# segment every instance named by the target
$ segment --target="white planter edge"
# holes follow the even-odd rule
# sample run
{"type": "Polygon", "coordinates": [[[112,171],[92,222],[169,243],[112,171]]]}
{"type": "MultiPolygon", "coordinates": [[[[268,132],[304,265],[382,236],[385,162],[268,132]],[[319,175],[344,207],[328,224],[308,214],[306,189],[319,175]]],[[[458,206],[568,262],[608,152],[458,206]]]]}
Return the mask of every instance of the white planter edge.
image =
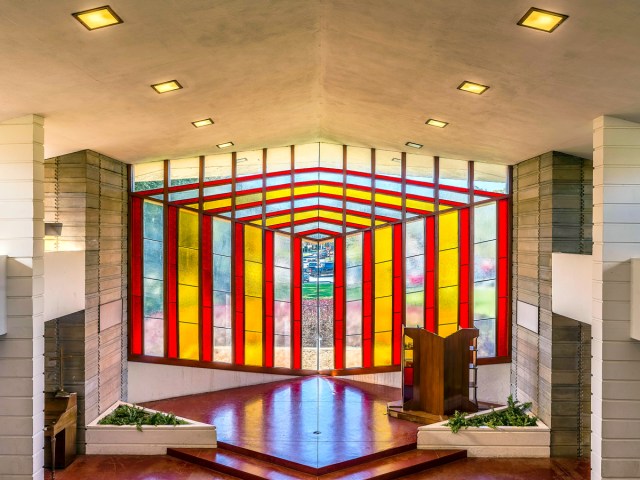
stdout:
{"type": "MultiPolygon", "coordinates": [[[[458,449],[467,450],[468,457],[550,457],[550,429],[538,418],[536,426],[526,427],[520,427],[506,426],[493,429],[487,426],[462,428],[454,434],[444,421],[418,428],[418,449],[458,449]]],[[[493,410],[487,410],[468,415],[468,418],[489,413],[493,410]]],[[[508,407],[502,407],[494,410],[501,411],[508,407]]]]}
{"type": "MultiPolygon", "coordinates": [[[[142,426],[142,433],[134,426],[99,425],[99,421],[108,415],[120,405],[133,405],[126,402],[118,401],[85,427],[86,431],[86,454],[123,455],[127,454],[142,455],[165,455],[168,448],[217,448],[216,426],[199,422],[186,418],[177,416],[176,417],[189,423],[181,425],[142,426]]],[[[156,413],[155,409],[143,408],[146,412],[156,413]]]]}

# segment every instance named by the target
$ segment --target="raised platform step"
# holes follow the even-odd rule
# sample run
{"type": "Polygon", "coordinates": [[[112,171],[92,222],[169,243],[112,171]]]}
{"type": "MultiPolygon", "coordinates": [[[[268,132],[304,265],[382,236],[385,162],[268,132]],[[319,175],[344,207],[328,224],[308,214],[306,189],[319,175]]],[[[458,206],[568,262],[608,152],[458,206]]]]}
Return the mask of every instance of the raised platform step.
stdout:
{"type": "Polygon", "coordinates": [[[390,480],[415,473],[459,459],[466,457],[466,450],[412,450],[366,461],[329,473],[307,473],[270,462],[248,455],[235,452],[220,447],[216,449],[169,449],[167,453],[172,456],[213,470],[247,480],[310,480],[314,479],[331,480],[337,479],[354,480],[390,480]]]}

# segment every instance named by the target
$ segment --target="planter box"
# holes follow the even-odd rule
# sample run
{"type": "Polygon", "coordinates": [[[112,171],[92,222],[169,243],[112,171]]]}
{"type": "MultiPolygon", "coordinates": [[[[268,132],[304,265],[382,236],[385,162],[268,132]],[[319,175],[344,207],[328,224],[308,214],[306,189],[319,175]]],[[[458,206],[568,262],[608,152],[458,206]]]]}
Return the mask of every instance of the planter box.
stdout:
{"type": "MultiPolygon", "coordinates": [[[[477,427],[461,428],[455,435],[449,427],[445,425],[447,421],[419,427],[418,432],[418,449],[466,449],[469,457],[550,457],[550,429],[538,419],[537,425],[529,427],[498,427],[494,429],[485,426],[477,427]]],[[[491,409],[470,415],[468,417],[490,413],[491,409]]],[[[507,407],[495,409],[499,411],[507,407]]]]}
{"type": "MultiPolygon", "coordinates": [[[[214,426],[180,417],[176,417],[189,423],[181,425],[142,426],[142,433],[134,426],[99,425],[98,422],[122,404],[131,405],[125,402],[119,401],[102,414],[86,427],[86,454],[124,455],[165,455],[168,448],[216,448],[217,444],[216,430],[214,426]]],[[[155,410],[145,408],[144,410],[154,414],[155,410]]]]}

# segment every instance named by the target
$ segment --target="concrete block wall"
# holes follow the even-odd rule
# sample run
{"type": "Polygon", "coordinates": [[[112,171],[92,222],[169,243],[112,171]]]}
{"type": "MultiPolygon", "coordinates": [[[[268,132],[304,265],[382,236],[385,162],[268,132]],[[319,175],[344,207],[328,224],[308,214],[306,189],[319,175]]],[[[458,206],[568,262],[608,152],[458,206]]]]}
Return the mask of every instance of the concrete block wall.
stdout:
{"type": "Polygon", "coordinates": [[[8,332],[0,337],[0,476],[3,480],[44,479],[44,356],[44,300],[43,220],[44,136],[44,120],[36,115],[29,115],[0,123],[0,254],[8,256],[7,271],[7,298],[8,332]]]}
{"type": "Polygon", "coordinates": [[[538,416],[552,428],[552,455],[561,456],[588,455],[589,395],[584,394],[589,388],[589,328],[551,312],[551,254],[555,252],[591,254],[592,168],[590,161],[557,152],[550,152],[520,163],[514,167],[513,226],[513,357],[511,381],[513,394],[519,401],[531,401],[538,416]],[[517,304],[518,300],[538,307],[538,333],[517,325],[517,304]]]}
{"type": "Polygon", "coordinates": [[[47,249],[55,251],[80,250],[85,252],[85,310],[48,322],[46,327],[48,366],[47,389],[54,390],[57,386],[57,352],[62,345],[65,353],[65,389],[77,392],[79,401],[78,446],[81,452],[84,448],[84,425],[90,422],[117,400],[126,399],[127,385],[126,336],[127,274],[127,170],[125,164],[92,151],[83,151],[46,160],[46,221],[63,223],[62,236],[46,238],[47,249]]]}
{"type": "Polygon", "coordinates": [[[640,478],[640,343],[630,337],[630,258],[640,258],[640,128],[640,124],[609,117],[599,117],[593,122],[594,168],[594,227],[592,329],[593,412],[592,417],[591,455],[592,479],[640,478]]]}

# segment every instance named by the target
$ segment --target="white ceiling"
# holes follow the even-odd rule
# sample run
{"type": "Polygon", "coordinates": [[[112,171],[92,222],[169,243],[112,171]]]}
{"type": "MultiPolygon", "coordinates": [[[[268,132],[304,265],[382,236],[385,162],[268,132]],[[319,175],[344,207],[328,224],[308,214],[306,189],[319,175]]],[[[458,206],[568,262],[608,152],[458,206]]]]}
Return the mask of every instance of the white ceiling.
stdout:
{"type": "Polygon", "coordinates": [[[45,117],[46,157],[89,148],[129,163],[217,152],[215,144],[231,140],[239,150],[323,141],[403,151],[406,140],[425,144],[423,152],[447,157],[513,164],[551,149],[591,157],[591,121],[604,114],[640,122],[640,1],[480,0],[110,0],[110,4],[126,23],[89,33],[70,13],[103,5],[108,0],[24,1],[0,0],[0,121],[34,112],[45,117]],[[571,17],[551,35],[515,25],[531,5],[567,14],[571,17]],[[185,89],[159,96],[148,85],[177,78],[185,89]],[[492,87],[480,97],[455,89],[466,78],[492,87]],[[195,130],[189,122],[212,116],[216,125],[195,130]],[[446,129],[437,129],[423,124],[431,116],[451,123],[446,129]]]}

